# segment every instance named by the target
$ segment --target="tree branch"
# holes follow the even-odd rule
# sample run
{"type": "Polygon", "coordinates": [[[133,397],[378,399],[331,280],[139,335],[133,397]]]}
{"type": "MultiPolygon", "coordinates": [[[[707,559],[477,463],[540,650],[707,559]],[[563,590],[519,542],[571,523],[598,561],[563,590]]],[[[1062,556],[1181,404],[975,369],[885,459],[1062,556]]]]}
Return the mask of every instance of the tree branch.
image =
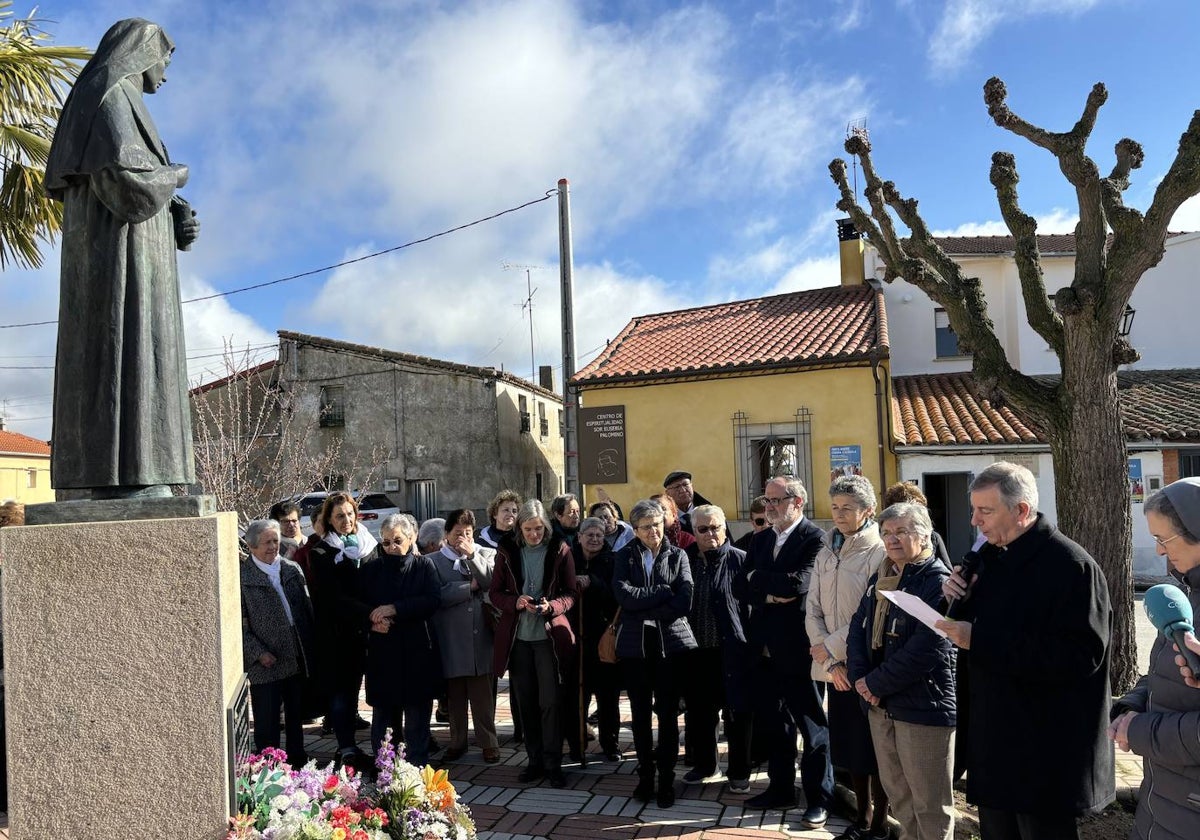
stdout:
{"type": "Polygon", "coordinates": [[[1194,113],[1189,125],[1180,138],[1177,154],[1168,171],[1156,189],[1154,198],[1144,217],[1139,236],[1120,240],[1116,244],[1112,279],[1114,295],[1124,295],[1128,299],[1142,274],[1160,260],[1164,251],[1163,246],[1171,219],[1185,201],[1200,192],[1200,109],[1194,113]]]}
{"type": "Polygon", "coordinates": [[[1075,285],[1094,283],[1103,276],[1106,255],[1108,224],[1105,212],[1105,200],[1098,168],[1084,151],[1099,110],[1107,99],[1106,87],[1100,83],[1095,84],[1086,101],[1082,115],[1070,132],[1058,133],[1047,131],[1017,116],[1007,105],[1007,90],[1002,80],[993,76],[984,86],[984,99],[990,114],[997,125],[1053,153],[1058,160],[1060,169],[1076,190],[1080,216],[1076,229],[1076,260],[1075,285]]]}
{"type": "Polygon", "coordinates": [[[946,255],[937,243],[920,214],[917,200],[903,198],[893,182],[882,182],[875,169],[867,140],[858,136],[847,139],[846,150],[860,157],[866,181],[865,192],[873,211],[868,215],[856,201],[847,181],[845,161],[835,160],[830,165],[831,175],[842,196],[837,206],[849,215],[879,253],[887,266],[885,281],[890,282],[900,276],[946,309],[951,326],[964,346],[974,353],[973,369],[980,385],[996,405],[1004,405],[1005,393],[1040,422],[1048,419],[1047,408],[1056,399],[1056,386],[1047,386],[1015,370],[1009,362],[988,315],[986,302],[979,279],[963,277],[960,266],[946,255]],[[889,211],[889,206],[914,235],[902,242],[896,234],[889,211]]]}
{"type": "Polygon", "coordinates": [[[1046,292],[1036,233],[1036,220],[1020,208],[1017,187],[1019,176],[1012,153],[997,152],[993,155],[990,179],[996,191],[1000,210],[1006,224],[1014,236],[1015,244],[1014,255],[1028,320],[1031,326],[1052,348],[1061,362],[1064,350],[1063,322],[1052,307],[1046,292]]]}

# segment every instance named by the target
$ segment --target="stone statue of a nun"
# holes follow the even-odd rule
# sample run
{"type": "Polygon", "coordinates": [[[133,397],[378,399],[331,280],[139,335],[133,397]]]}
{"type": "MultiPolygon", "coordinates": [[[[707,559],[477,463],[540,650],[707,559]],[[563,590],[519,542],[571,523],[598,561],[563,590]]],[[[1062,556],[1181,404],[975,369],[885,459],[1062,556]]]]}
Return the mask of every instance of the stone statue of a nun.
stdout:
{"type": "Polygon", "coordinates": [[[56,489],[90,490],[93,499],[170,495],[170,486],[191,484],[195,477],[176,249],[186,250],[198,235],[199,225],[189,206],[175,192],[188,181],[188,167],[171,162],[143,98],[161,85],[175,45],[158,25],[138,18],[119,21],[108,30],[65,101],[44,175],[47,194],[63,203],[61,285],[53,416],[51,479],[56,489]]]}

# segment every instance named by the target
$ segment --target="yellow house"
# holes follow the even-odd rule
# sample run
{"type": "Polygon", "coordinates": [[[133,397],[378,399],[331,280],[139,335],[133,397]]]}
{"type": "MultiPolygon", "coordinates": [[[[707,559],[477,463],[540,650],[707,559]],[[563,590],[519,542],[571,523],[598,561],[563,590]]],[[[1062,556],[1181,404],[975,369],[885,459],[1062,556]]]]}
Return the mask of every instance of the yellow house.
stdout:
{"type": "Polygon", "coordinates": [[[55,501],[55,495],[50,483],[50,447],[46,442],[18,433],[6,430],[0,425],[0,501],[13,500],[26,504],[32,504],[55,501]]]}
{"type": "Polygon", "coordinates": [[[582,393],[579,426],[580,477],[592,502],[598,483],[627,510],[634,501],[662,491],[664,477],[673,470],[689,470],[697,492],[724,509],[729,519],[748,519],[750,504],[773,475],[798,476],[810,491],[809,517],[829,517],[828,485],[835,474],[862,473],[878,488],[896,479],[896,463],[890,451],[891,410],[888,336],[882,293],[870,283],[844,281],[845,285],[637,317],[573,380],[582,393]]]}

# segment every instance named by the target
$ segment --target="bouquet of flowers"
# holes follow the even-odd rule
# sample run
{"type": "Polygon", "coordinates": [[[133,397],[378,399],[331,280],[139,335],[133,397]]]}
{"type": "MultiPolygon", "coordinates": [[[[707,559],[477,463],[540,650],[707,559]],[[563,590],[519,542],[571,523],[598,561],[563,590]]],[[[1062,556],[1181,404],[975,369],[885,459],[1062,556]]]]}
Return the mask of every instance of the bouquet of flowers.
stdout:
{"type": "Polygon", "coordinates": [[[386,832],[394,840],[476,840],[476,830],[468,808],[457,801],[456,792],[445,770],[435,770],[429,766],[419,769],[403,760],[403,752],[398,755],[391,746],[391,729],[376,755],[377,783],[375,799],[377,805],[387,816],[386,832]]]}
{"type": "Polygon", "coordinates": [[[291,768],[283,751],[268,748],[260,754],[248,756],[239,767],[236,785],[238,814],[234,819],[226,840],[388,840],[388,816],[361,793],[362,779],[346,768],[335,771],[331,765],[319,769],[312,761],[299,770],[291,768]]]}

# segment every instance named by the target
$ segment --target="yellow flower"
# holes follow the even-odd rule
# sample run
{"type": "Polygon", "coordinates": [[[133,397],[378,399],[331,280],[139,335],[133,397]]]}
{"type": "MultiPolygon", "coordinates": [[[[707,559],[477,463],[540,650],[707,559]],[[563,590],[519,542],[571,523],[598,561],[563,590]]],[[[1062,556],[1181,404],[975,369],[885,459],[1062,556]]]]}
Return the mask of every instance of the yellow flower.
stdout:
{"type": "Polygon", "coordinates": [[[434,807],[440,810],[446,810],[454,805],[455,797],[455,789],[449,781],[447,770],[435,770],[432,766],[426,765],[422,771],[421,776],[426,792],[427,801],[434,807]]]}
{"type": "Polygon", "coordinates": [[[333,830],[331,837],[331,840],[346,840],[347,835],[345,829],[340,827],[338,827],[333,830]]]}

